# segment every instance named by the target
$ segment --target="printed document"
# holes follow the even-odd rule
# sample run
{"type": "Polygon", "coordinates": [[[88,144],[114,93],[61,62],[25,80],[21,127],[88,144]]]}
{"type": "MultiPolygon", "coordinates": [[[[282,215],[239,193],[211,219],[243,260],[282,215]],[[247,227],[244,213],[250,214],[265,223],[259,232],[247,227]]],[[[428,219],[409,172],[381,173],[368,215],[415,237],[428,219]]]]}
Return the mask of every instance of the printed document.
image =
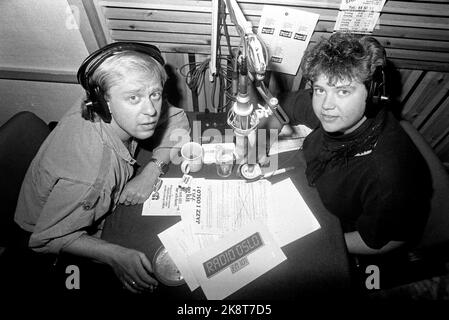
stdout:
{"type": "Polygon", "coordinates": [[[257,221],[255,221],[242,228],[226,235],[206,248],[199,251],[188,257],[188,260],[194,274],[207,298],[215,300],[223,299],[262,275],[279,264],[286,259],[286,257],[264,224],[257,221]]]}
{"type": "Polygon", "coordinates": [[[288,7],[274,6],[264,6],[257,33],[264,42],[268,50],[268,58],[267,69],[292,75],[296,75],[304,53],[308,45],[318,20],[319,15],[315,13],[294,9],[288,7]]]}
{"type": "Polygon", "coordinates": [[[215,241],[219,239],[219,237],[214,235],[206,235],[194,234],[189,223],[183,220],[181,220],[158,235],[162,243],[169,253],[171,258],[181,273],[189,288],[192,292],[193,291],[200,286],[189,264],[188,257],[201,249],[206,247],[215,241]]]}
{"type": "Polygon", "coordinates": [[[202,186],[202,198],[200,199],[199,210],[190,210],[189,212],[194,214],[191,218],[194,226],[193,231],[196,233],[221,235],[240,228],[249,222],[259,219],[266,222],[268,211],[267,194],[272,184],[266,180],[260,180],[255,182],[249,183],[244,180],[205,180],[202,186]]]}
{"type": "Polygon", "coordinates": [[[378,19],[386,1],[384,0],[342,0],[336,22],[334,27],[334,31],[355,32],[353,33],[367,34],[372,33],[376,27],[378,19]]]}
{"type": "Polygon", "coordinates": [[[255,220],[259,220],[265,223],[281,247],[303,236],[320,228],[320,225],[291,180],[288,178],[274,184],[264,179],[253,182],[247,182],[243,180],[204,180],[202,203],[207,203],[195,210],[190,210],[182,214],[182,219],[189,219],[189,213],[193,232],[199,234],[206,234],[223,235],[229,232],[237,230],[255,220]]]}
{"type": "Polygon", "coordinates": [[[199,287],[200,283],[192,268],[191,256],[206,249],[225,237],[230,237],[243,228],[254,223],[261,223],[265,225],[271,236],[280,248],[320,228],[321,227],[289,177],[277,183],[273,184],[266,180],[249,183],[240,180],[211,180],[199,179],[190,192],[188,200],[189,205],[182,207],[189,209],[181,213],[181,221],[159,234],[160,239],[183,276],[187,284],[192,291],[199,287]],[[211,203],[209,192],[213,190],[222,190],[214,195],[214,200],[222,204],[227,201],[233,203],[240,203],[240,205],[229,205],[225,206],[233,213],[224,214],[223,218],[217,217],[216,206],[208,206],[216,209],[211,210],[201,203],[211,203]],[[266,207],[261,209],[263,202],[266,207]],[[257,193],[264,196],[256,196],[257,193]],[[256,202],[255,206],[250,202],[256,202]]]}
{"type": "Polygon", "coordinates": [[[181,178],[162,178],[162,184],[158,192],[153,192],[143,205],[142,215],[147,216],[155,215],[157,216],[161,215],[166,216],[181,215],[182,211],[189,210],[194,210],[196,206],[197,196],[198,192],[201,193],[201,188],[204,184],[204,178],[194,178],[189,189],[182,189],[179,185],[181,182],[181,178]]]}

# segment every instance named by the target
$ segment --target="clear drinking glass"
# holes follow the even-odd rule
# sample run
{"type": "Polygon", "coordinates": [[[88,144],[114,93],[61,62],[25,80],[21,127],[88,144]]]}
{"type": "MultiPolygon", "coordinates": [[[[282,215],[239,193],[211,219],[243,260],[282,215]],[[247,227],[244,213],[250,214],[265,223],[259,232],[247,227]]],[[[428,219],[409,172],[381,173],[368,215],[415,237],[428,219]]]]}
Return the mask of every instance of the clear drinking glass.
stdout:
{"type": "Polygon", "coordinates": [[[234,163],[234,155],[233,150],[229,149],[227,149],[221,146],[217,146],[215,152],[215,157],[217,170],[217,174],[222,177],[228,177],[231,175],[234,163]]]}

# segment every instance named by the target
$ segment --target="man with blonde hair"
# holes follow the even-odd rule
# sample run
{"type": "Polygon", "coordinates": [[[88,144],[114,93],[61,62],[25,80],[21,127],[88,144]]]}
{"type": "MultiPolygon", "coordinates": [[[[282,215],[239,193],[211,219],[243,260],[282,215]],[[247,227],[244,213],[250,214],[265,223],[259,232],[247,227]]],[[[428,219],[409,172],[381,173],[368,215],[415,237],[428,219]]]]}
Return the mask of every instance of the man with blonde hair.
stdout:
{"type": "Polygon", "coordinates": [[[148,198],[158,177],[165,172],[170,158],[170,150],[176,143],[169,136],[175,130],[183,129],[187,135],[190,126],[183,110],[170,106],[164,96],[164,85],[167,78],[161,53],[155,46],[137,43],[117,42],[100,49],[85,59],[78,72],[78,80],[86,91],[86,98],[81,108],[72,109],[64,116],[43,144],[30,166],[22,186],[14,219],[19,227],[19,231],[27,237],[29,246],[34,252],[48,254],[67,253],[105,264],[110,266],[123,286],[131,292],[152,291],[157,283],[152,274],[152,265],[144,253],[107,242],[100,238],[104,218],[121,202],[128,205],[144,202],[148,198]],[[159,145],[153,150],[153,158],[145,167],[140,174],[135,176],[134,169],[136,161],[134,157],[138,141],[152,139],[159,145]]]}

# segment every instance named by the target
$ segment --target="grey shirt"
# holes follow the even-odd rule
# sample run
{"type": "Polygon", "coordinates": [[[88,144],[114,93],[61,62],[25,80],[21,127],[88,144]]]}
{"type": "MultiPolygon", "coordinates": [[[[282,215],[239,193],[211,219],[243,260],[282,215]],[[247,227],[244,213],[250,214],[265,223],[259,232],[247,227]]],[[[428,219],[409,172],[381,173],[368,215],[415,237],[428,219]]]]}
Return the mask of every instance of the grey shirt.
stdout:
{"type": "MultiPolygon", "coordinates": [[[[80,107],[78,106],[70,109],[44,142],[32,162],[26,174],[21,189],[15,214],[15,222],[25,230],[32,233],[29,244],[32,249],[38,252],[57,253],[85,233],[99,236],[105,215],[113,210],[118,203],[120,194],[133,174],[134,156],[137,144],[134,140],[128,150],[120,139],[102,121],[92,122],[82,118],[80,107]]],[[[153,151],[155,158],[161,147],[165,149],[175,145],[170,136],[172,130],[182,128],[188,132],[189,126],[184,110],[169,106],[158,121],[164,131],[158,145],[153,151]]]]}

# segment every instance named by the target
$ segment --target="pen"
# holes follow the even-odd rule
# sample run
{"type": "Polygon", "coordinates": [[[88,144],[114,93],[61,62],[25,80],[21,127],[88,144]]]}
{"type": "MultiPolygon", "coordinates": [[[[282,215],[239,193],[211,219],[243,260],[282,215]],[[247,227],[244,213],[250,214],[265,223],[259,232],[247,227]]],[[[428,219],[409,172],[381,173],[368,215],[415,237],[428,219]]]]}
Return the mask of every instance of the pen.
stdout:
{"type": "Polygon", "coordinates": [[[264,174],[263,177],[263,178],[267,178],[272,177],[279,174],[287,172],[296,168],[293,166],[290,167],[288,167],[280,169],[270,172],[264,174]]]}

